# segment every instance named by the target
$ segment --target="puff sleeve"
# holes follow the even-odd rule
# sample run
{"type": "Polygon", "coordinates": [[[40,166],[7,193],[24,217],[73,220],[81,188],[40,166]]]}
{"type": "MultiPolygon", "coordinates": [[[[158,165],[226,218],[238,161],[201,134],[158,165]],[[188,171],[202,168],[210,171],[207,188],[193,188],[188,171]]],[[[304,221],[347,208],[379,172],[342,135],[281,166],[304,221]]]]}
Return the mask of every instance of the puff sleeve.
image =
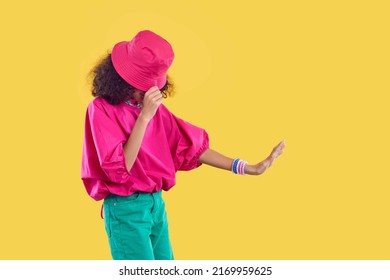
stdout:
{"type": "Polygon", "coordinates": [[[207,132],[203,129],[193,125],[177,117],[172,114],[175,126],[177,129],[178,139],[176,148],[174,152],[174,163],[176,170],[182,170],[187,171],[198,167],[202,164],[198,161],[202,153],[206,151],[209,147],[209,138],[207,132]]]}
{"type": "Polygon", "coordinates": [[[108,181],[121,184],[125,182],[129,179],[130,175],[126,167],[123,145],[127,142],[127,139],[120,127],[114,120],[110,118],[104,108],[99,107],[100,103],[91,103],[88,107],[86,116],[85,129],[85,135],[83,153],[83,161],[82,176],[85,180],[96,179],[108,181]]]}

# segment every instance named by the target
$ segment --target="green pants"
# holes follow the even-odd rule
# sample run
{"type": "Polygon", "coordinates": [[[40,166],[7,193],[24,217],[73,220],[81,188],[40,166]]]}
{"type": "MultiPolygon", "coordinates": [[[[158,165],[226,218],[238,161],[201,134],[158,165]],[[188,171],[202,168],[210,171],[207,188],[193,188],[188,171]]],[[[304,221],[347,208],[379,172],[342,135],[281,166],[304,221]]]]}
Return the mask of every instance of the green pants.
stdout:
{"type": "Polygon", "coordinates": [[[112,258],[115,260],[173,260],[173,254],[169,238],[168,227],[168,223],[165,208],[165,204],[162,198],[162,191],[154,193],[146,193],[138,192],[130,196],[121,196],[111,195],[104,199],[104,214],[105,226],[109,241],[112,258]]]}

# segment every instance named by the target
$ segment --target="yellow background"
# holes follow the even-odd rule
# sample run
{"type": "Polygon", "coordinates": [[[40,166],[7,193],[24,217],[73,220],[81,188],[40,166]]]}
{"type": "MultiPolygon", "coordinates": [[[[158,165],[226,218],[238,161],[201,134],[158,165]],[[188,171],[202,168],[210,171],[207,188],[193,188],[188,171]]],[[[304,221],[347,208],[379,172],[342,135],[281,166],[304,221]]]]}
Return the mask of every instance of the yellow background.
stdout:
{"type": "Polygon", "coordinates": [[[188,172],[178,173],[176,186],[164,195],[167,205],[173,248],[177,259],[390,259],[389,100],[389,26],[389,1],[168,1],[27,1],[2,3],[1,20],[1,202],[0,259],[111,259],[100,210],[101,203],[88,198],[80,177],[81,153],[86,105],[92,100],[86,75],[89,70],[116,42],[131,39],[139,30],[150,29],[166,38],[173,46],[176,56],[170,72],[176,84],[176,96],[164,102],[176,115],[206,129],[211,137],[211,147],[230,157],[240,157],[252,163],[263,160],[280,140],[286,139],[287,146],[284,153],[265,174],[258,177],[239,176],[207,166],[188,172]]]}

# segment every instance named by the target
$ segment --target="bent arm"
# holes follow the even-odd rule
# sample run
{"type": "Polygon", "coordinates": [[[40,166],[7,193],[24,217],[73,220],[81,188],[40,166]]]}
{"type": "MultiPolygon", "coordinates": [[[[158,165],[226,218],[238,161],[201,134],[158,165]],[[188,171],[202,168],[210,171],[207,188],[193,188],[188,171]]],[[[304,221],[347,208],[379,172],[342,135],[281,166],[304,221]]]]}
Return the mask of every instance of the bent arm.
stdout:
{"type": "Polygon", "coordinates": [[[151,87],[145,94],[143,101],[143,105],[140,113],[135,123],[132,131],[126,143],[123,147],[127,170],[130,171],[136,159],[143,140],[148,123],[152,119],[163,100],[160,90],[156,87],[151,87]]]}
{"type": "Polygon", "coordinates": [[[123,148],[125,157],[126,165],[127,170],[130,171],[134,163],[139,151],[143,138],[145,134],[146,128],[148,124],[148,120],[144,118],[140,117],[138,117],[136,121],[132,131],[126,143],[123,148]]]}

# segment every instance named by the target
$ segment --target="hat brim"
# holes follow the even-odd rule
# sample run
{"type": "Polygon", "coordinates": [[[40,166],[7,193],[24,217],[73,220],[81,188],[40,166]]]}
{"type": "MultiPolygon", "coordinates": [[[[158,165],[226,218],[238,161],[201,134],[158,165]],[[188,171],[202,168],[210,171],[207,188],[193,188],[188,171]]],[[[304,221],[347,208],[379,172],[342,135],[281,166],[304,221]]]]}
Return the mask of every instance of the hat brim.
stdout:
{"type": "Polygon", "coordinates": [[[132,56],[128,52],[128,41],[124,41],[118,43],[113,47],[111,55],[111,59],[114,67],[118,74],[128,83],[132,86],[142,91],[148,91],[151,87],[156,86],[160,89],[165,85],[166,81],[166,75],[159,77],[152,77],[146,73],[143,72],[141,68],[134,63],[128,58],[132,56]]]}

